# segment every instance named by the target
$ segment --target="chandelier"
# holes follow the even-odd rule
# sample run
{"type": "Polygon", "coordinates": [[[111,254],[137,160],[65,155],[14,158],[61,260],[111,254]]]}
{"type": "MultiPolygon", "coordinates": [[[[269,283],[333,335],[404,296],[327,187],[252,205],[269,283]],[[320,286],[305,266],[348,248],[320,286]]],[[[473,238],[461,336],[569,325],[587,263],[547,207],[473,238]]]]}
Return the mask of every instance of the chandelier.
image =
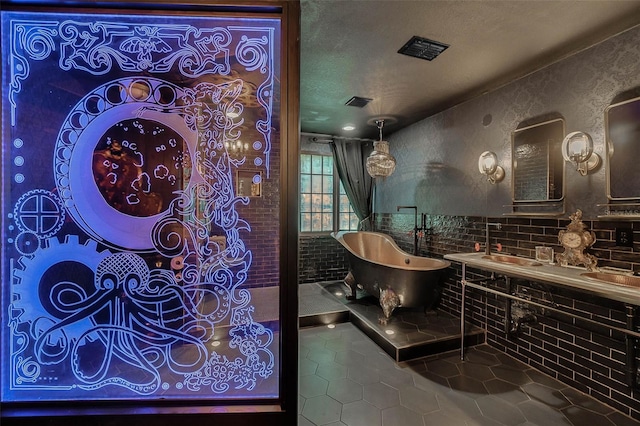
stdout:
{"type": "Polygon", "coordinates": [[[248,143],[244,143],[244,144],[239,140],[238,140],[234,142],[232,141],[225,141],[224,145],[228,153],[229,152],[238,153],[242,153],[250,148],[248,143]]]}
{"type": "Polygon", "coordinates": [[[375,178],[380,177],[388,177],[394,172],[396,165],[396,160],[389,152],[389,145],[387,141],[382,140],[382,131],[384,123],[384,120],[375,120],[376,124],[379,130],[380,136],[380,140],[373,143],[373,151],[367,159],[366,164],[367,171],[371,177],[375,178]]]}

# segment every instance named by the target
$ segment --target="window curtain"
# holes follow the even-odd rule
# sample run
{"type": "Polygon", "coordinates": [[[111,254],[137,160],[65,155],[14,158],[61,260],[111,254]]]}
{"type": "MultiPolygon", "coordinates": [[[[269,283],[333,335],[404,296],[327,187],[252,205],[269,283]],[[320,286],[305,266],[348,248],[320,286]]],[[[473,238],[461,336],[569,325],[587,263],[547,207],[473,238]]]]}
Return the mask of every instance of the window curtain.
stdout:
{"type": "Polygon", "coordinates": [[[365,150],[363,150],[363,142],[359,140],[353,140],[338,138],[334,138],[332,143],[330,144],[339,176],[349,200],[353,208],[356,215],[360,219],[359,230],[372,230],[372,206],[373,180],[366,171],[365,162],[365,150]]]}

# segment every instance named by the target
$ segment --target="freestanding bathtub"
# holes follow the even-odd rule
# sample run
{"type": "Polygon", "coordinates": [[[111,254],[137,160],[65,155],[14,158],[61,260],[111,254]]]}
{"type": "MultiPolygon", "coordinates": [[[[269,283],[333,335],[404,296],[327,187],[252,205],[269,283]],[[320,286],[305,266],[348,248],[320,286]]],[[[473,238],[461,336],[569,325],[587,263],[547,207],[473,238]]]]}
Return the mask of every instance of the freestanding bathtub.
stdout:
{"type": "Polygon", "coordinates": [[[381,323],[386,324],[389,320],[393,311],[397,307],[423,307],[425,312],[434,308],[439,300],[442,289],[440,281],[445,269],[451,265],[449,261],[411,255],[401,250],[390,236],[382,233],[360,231],[356,232],[345,232],[331,233],[347,250],[350,267],[350,273],[345,280],[351,288],[352,299],[356,294],[356,287],[358,283],[369,294],[379,299],[384,316],[379,318],[381,323]]]}

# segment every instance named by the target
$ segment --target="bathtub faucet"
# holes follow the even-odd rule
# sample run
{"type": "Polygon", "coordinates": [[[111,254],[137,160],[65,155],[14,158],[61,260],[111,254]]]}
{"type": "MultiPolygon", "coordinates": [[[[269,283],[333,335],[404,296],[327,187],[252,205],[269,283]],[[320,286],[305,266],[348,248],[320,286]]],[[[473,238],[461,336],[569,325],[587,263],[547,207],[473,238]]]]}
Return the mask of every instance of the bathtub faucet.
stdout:
{"type": "Polygon", "coordinates": [[[417,211],[417,206],[405,206],[399,205],[401,206],[397,206],[397,211],[400,211],[402,209],[413,209],[414,211],[414,225],[413,229],[414,239],[414,250],[413,254],[417,256],[418,254],[418,234],[417,211]]]}
{"type": "Polygon", "coordinates": [[[485,254],[490,256],[491,252],[490,233],[490,226],[495,226],[499,231],[501,228],[501,223],[497,223],[487,222],[486,225],[486,241],[485,254]]]}

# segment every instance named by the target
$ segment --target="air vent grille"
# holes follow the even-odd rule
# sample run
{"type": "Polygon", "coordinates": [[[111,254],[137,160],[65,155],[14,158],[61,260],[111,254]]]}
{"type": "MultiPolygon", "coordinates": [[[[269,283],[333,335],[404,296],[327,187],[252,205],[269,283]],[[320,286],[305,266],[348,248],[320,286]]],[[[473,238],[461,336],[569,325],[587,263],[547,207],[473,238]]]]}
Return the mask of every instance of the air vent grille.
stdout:
{"type": "Polygon", "coordinates": [[[436,57],[450,46],[439,42],[416,36],[414,36],[397,52],[399,53],[418,58],[424,59],[430,61],[436,58],[436,57]]]}
{"type": "Polygon", "coordinates": [[[345,104],[345,105],[350,106],[361,108],[362,108],[374,99],[355,96],[354,96],[348,100],[345,104]]]}

